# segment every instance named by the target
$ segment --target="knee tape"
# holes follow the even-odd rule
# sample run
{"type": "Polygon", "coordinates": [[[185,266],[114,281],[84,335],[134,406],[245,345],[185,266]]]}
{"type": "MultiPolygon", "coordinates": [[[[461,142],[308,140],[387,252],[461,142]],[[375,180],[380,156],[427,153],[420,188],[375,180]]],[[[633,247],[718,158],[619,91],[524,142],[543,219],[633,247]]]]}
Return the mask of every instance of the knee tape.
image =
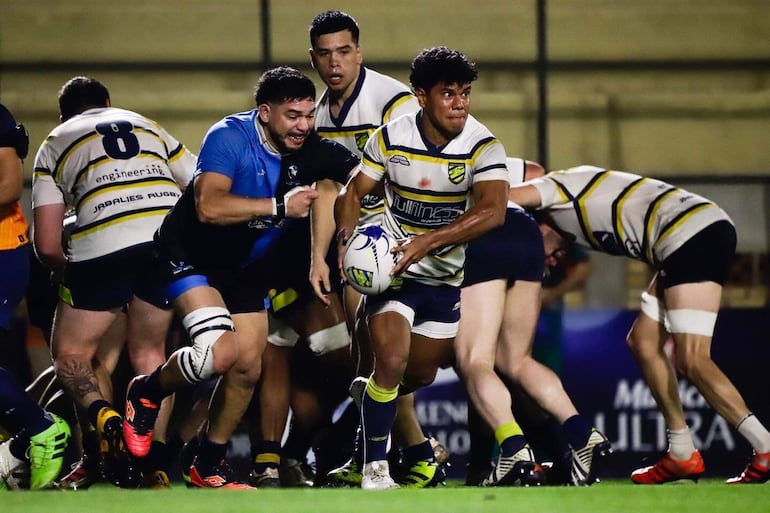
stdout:
{"type": "Polygon", "coordinates": [[[308,344],[313,353],[319,356],[347,346],[351,344],[351,338],[346,325],[344,322],[314,333],[308,336],[308,344]]]}
{"type": "Polygon", "coordinates": [[[718,313],[714,312],[691,309],[679,309],[677,310],[668,310],[667,315],[669,320],[671,333],[680,333],[693,334],[712,337],[718,313]]]}
{"type": "Polygon", "coordinates": [[[178,364],[186,380],[191,383],[201,382],[213,376],[214,368],[212,349],[215,342],[227,331],[235,332],[234,324],[227,309],[220,307],[208,307],[195,310],[183,318],[182,323],[187,332],[189,337],[192,342],[192,346],[183,348],[175,352],[178,364]]]}
{"type": "Polygon", "coordinates": [[[644,291],[641,296],[641,311],[646,315],[658,323],[663,325],[667,331],[671,332],[670,322],[664,305],[658,298],[644,291]]]}

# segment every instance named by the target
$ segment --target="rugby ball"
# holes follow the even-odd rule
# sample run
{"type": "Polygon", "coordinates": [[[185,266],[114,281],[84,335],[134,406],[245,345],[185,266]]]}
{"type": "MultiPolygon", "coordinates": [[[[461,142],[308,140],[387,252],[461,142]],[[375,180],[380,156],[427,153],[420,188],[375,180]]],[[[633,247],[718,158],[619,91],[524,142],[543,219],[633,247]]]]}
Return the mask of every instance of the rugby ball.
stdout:
{"type": "Polygon", "coordinates": [[[343,258],[343,271],[348,282],[353,288],[363,294],[374,295],[381,293],[390,287],[392,278],[390,274],[396,263],[396,255],[389,251],[397,245],[396,239],[377,224],[366,224],[357,227],[347,242],[343,258]]]}

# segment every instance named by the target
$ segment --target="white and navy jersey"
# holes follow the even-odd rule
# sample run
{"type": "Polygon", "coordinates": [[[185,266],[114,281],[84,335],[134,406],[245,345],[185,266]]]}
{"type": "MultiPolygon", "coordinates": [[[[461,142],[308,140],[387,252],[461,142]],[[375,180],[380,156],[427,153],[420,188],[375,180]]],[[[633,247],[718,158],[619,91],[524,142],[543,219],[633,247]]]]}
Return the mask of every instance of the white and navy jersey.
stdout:
{"type": "Polygon", "coordinates": [[[541,208],[548,211],[559,229],[575,236],[578,245],[610,254],[626,256],[643,261],[656,267],[693,236],[711,224],[723,220],[731,221],[724,211],[708,199],[661,181],[625,172],[607,170],[592,166],[580,166],[570,169],[552,172],[543,177],[528,182],[538,189],[542,202],[541,208]]]}
{"type": "MultiPolygon", "coordinates": [[[[472,200],[471,191],[474,184],[489,180],[501,180],[508,183],[508,174],[504,147],[485,126],[469,115],[463,131],[440,149],[429,144],[420,127],[420,112],[400,117],[375,131],[365,148],[360,171],[376,180],[384,180],[385,198],[384,228],[398,238],[406,238],[422,234],[450,224],[468,209],[472,200]]],[[[403,276],[428,284],[447,284],[458,287],[462,281],[465,244],[443,247],[427,255],[419,262],[410,266],[403,276]]]]}
{"type": "MultiPolygon", "coordinates": [[[[373,132],[382,125],[404,114],[415,112],[420,108],[417,99],[406,85],[388,76],[361,66],[358,79],[353,93],[345,102],[338,117],[332,116],[329,103],[328,90],[318,99],[315,120],[315,128],[319,135],[342,144],[360,158],[363,153],[364,146],[373,132]]],[[[374,195],[369,195],[362,200],[361,223],[379,222],[384,207],[382,199],[374,195]]]]}
{"type": "Polygon", "coordinates": [[[138,244],[149,243],[165,215],[175,203],[194,173],[196,157],[157,123],[134,112],[116,108],[107,107],[90,109],[66,121],[52,131],[41,146],[35,159],[32,193],[33,208],[51,204],[65,204],[76,209],[77,218],[67,251],[68,261],[84,261],[107,255],[138,244]]]}

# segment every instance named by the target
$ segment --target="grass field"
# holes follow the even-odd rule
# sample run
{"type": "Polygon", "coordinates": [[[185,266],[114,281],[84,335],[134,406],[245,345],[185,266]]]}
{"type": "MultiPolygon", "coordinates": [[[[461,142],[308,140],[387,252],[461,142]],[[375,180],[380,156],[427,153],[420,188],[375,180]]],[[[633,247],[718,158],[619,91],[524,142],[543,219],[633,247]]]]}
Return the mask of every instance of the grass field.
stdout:
{"type": "Polygon", "coordinates": [[[727,486],[720,480],[703,480],[697,484],[673,484],[655,487],[646,487],[634,485],[625,480],[609,480],[588,488],[559,487],[490,489],[453,487],[424,490],[394,490],[379,492],[366,492],[356,489],[285,489],[249,491],[188,490],[182,484],[175,484],[170,491],[121,490],[104,484],[81,492],[0,492],[0,513],[234,513],[255,512],[278,513],[525,513],[665,513],[751,513],[770,512],[770,485],[727,486]]]}

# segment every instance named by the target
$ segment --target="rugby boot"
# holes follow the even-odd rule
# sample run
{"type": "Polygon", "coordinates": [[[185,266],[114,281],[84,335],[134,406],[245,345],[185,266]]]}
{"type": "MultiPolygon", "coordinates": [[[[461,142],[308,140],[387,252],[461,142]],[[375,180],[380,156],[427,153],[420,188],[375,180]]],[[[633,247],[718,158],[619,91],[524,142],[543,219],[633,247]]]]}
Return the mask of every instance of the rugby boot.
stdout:
{"type": "Polygon", "coordinates": [[[213,488],[243,490],[254,490],[255,488],[245,483],[238,482],[235,478],[232,469],[225,460],[221,460],[219,464],[208,468],[203,468],[198,462],[197,456],[190,469],[190,482],[191,486],[201,488],[213,488]]]}
{"type": "Polygon", "coordinates": [[[494,467],[488,476],[481,482],[481,486],[486,487],[511,486],[538,486],[543,484],[544,476],[541,467],[535,462],[534,454],[529,445],[526,445],[511,456],[499,456],[494,467]]]}
{"type": "Polygon", "coordinates": [[[313,469],[305,461],[301,461],[293,458],[282,458],[279,469],[280,483],[282,487],[312,487],[314,484],[314,476],[313,469]]]}
{"type": "Polygon", "coordinates": [[[144,474],[142,479],[141,488],[156,489],[171,489],[170,480],[166,472],[162,470],[153,470],[145,473],[144,474]]]}
{"type": "Polygon", "coordinates": [[[0,490],[8,488],[13,489],[17,488],[14,483],[15,476],[24,473],[28,473],[28,463],[22,459],[17,458],[10,452],[10,440],[6,440],[0,444],[0,490]]]}
{"type": "Polygon", "coordinates": [[[70,428],[66,421],[56,415],[48,413],[53,421],[52,425],[39,433],[30,436],[30,443],[28,451],[28,457],[30,461],[30,489],[41,489],[51,487],[61,471],[64,455],[70,436],[70,428]]]}
{"type": "Polygon", "coordinates": [[[69,489],[74,491],[86,489],[95,483],[99,481],[99,462],[97,458],[84,457],[71,465],[71,471],[60,480],[58,484],[60,489],[69,489]]]}
{"type": "Polygon", "coordinates": [[[112,408],[102,408],[98,415],[97,428],[100,438],[100,449],[101,471],[103,477],[115,486],[123,488],[137,488],[141,481],[141,473],[135,461],[126,450],[123,438],[123,420],[112,408]]]}
{"type": "Polygon", "coordinates": [[[364,465],[363,473],[361,483],[361,488],[365,490],[382,490],[399,488],[399,485],[391,478],[389,470],[389,464],[387,460],[369,462],[364,465]]]}
{"type": "Polygon", "coordinates": [[[341,466],[331,471],[327,475],[327,486],[332,487],[345,487],[343,486],[357,487],[361,486],[363,475],[361,471],[361,468],[357,462],[355,456],[341,466]]]}
{"type": "Polygon", "coordinates": [[[653,465],[643,468],[635,470],[630,476],[632,481],[636,484],[662,484],[685,479],[695,481],[695,482],[705,473],[705,464],[699,451],[695,450],[688,460],[678,460],[674,459],[669,450],[663,458],[653,465]]]}
{"type": "Polygon", "coordinates": [[[595,482],[607,459],[613,452],[610,442],[602,433],[593,428],[585,446],[577,449],[572,448],[572,460],[571,481],[573,485],[580,486],[589,486],[595,482]]]}
{"type": "Polygon", "coordinates": [[[400,469],[395,479],[399,486],[406,488],[427,488],[446,483],[446,475],[443,469],[434,459],[429,460],[423,460],[415,462],[411,466],[400,469]]]}
{"type": "Polygon", "coordinates": [[[125,410],[125,417],[123,421],[123,429],[126,445],[130,453],[138,458],[143,458],[149,453],[152,442],[154,426],[159,410],[158,404],[143,396],[141,388],[147,376],[137,376],[132,379],[127,388],[125,410]]]}
{"type": "Polygon", "coordinates": [[[267,466],[260,472],[256,469],[252,469],[248,478],[248,483],[255,488],[276,488],[281,486],[280,480],[279,469],[273,466],[267,466]]]}
{"type": "Polygon", "coordinates": [[[752,458],[743,472],[738,476],[726,480],[726,484],[743,484],[766,483],[770,478],[770,453],[758,453],[754,451],[752,458]]]}

